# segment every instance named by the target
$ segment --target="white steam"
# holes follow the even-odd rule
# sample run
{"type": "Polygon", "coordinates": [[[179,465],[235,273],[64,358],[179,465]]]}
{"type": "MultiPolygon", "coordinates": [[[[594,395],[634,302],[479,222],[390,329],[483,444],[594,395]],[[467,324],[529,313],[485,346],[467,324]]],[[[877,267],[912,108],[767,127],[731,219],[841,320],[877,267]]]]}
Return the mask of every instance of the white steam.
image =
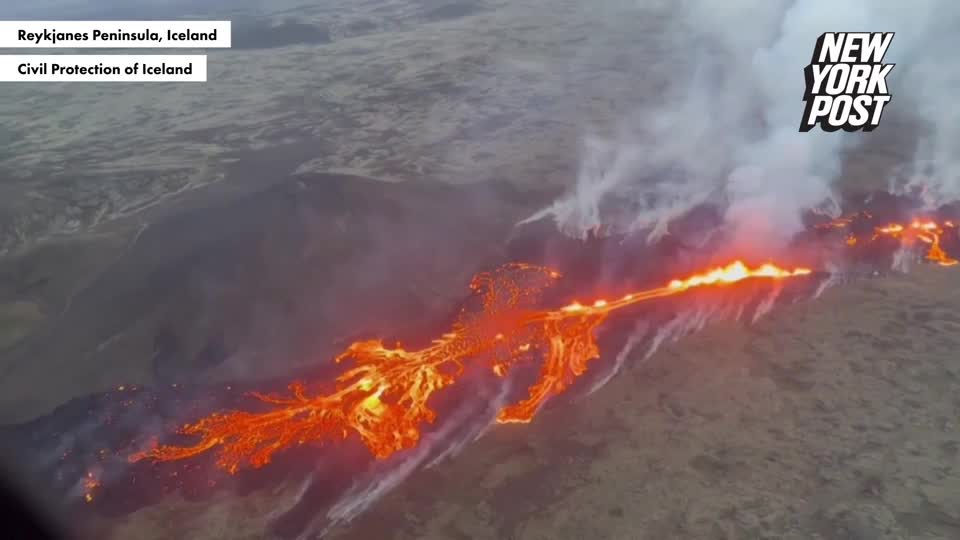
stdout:
{"type": "MultiPolygon", "coordinates": [[[[960,103],[955,96],[960,84],[960,59],[955,55],[960,45],[960,35],[956,31],[956,21],[960,20],[960,2],[921,2],[914,6],[926,9],[923,24],[915,23],[915,30],[924,39],[918,39],[906,58],[893,70],[899,70],[896,88],[903,97],[902,107],[912,111],[920,123],[915,158],[905,179],[909,186],[922,188],[930,206],[960,199],[960,103]]],[[[901,37],[897,34],[894,43],[901,37]]]]}
{"type": "MultiPolygon", "coordinates": [[[[468,401],[451,413],[437,429],[424,435],[417,446],[395,456],[387,462],[375,464],[371,469],[354,480],[353,484],[328,510],[325,516],[318,515],[297,537],[302,540],[323,538],[340,526],[353,520],[383,496],[393,490],[418,469],[434,467],[439,463],[456,455],[470,443],[476,440],[492,426],[497,414],[507,403],[508,396],[512,388],[512,377],[491,385],[483,385],[473,389],[481,399],[468,401]]],[[[308,480],[297,499],[307,496],[311,484],[320,481],[315,475],[308,480]]]]}
{"type": "Polygon", "coordinates": [[[565,233],[580,237],[598,229],[620,232],[650,229],[653,240],[664,233],[669,220],[706,201],[722,205],[734,241],[749,237],[750,248],[773,249],[801,228],[801,211],[815,207],[836,207],[834,194],[846,152],[878,132],[863,134],[798,130],[803,107],[804,67],[809,64],[817,37],[826,31],[896,31],[885,61],[898,63],[889,82],[893,98],[883,118],[896,115],[917,119],[918,133],[903,134],[905,145],[917,144],[916,162],[902,165],[911,175],[900,182],[923,183],[938,200],[960,196],[960,159],[956,142],[960,139],[960,111],[953,91],[960,86],[960,62],[954,55],[960,38],[950,27],[960,16],[960,4],[946,0],[897,1],[887,0],[795,0],[735,0],[731,1],[689,0],[683,3],[675,23],[694,59],[688,69],[678,68],[670,101],[640,106],[614,138],[586,137],[578,179],[567,195],[529,219],[552,218],[565,233]]]}

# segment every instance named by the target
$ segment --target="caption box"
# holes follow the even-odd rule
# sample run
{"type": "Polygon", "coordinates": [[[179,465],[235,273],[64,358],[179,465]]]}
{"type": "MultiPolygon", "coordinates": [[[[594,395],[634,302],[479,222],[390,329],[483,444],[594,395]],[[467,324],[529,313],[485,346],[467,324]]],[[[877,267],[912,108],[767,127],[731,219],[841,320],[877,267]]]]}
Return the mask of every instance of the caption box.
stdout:
{"type": "Polygon", "coordinates": [[[0,48],[229,48],[231,44],[231,21],[0,21],[0,48]]]}
{"type": "Polygon", "coordinates": [[[0,55],[0,82],[73,82],[77,81],[94,82],[205,82],[207,78],[207,55],[35,55],[0,55]]]}
{"type": "MultiPolygon", "coordinates": [[[[0,21],[0,48],[31,49],[159,49],[182,48],[199,49],[232,47],[231,21],[0,21]]],[[[69,54],[22,54],[0,55],[0,82],[205,82],[207,78],[206,55],[144,55],[140,54],[80,55],[69,54]]]]}

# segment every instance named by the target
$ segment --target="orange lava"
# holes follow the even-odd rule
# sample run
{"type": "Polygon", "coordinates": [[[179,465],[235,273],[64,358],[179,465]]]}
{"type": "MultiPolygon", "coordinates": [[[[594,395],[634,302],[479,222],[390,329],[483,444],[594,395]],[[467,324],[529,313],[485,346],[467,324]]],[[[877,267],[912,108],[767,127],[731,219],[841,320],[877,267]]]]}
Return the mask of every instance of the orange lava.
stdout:
{"type": "Polygon", "coordinates": [[[88,472],[83,480],[84,496],[85,502],[90,503],[92,502],[94,497],[93,493],[100,485],[100,481],[96,478],[92,472],[88,472]]]}
{"type": "Polygon", "coordinates": [[[941,239],[944,232],[944,227],[954,229],[953,223],[948,221],[941,225],[933,221],[922,221],[914,220],[910,225],[909,230],[911,234],[904,237],[908,238],[912,236],[929,245],[925,258],[942,266],[953,266],[958,264],[958,260],[948,255],[943,249],[941,245],[941,239]]]}
{"type": "Polygon", "coordinates": [[[332,391],[309,396],[303,383],[290,384],[288,395],[252,394],[268,408],[261,412],[230,411],[215,413],[183,426],[178,432],[199,438],[190,446],[158,446],[129,456],[132,463],[147,458],[159,461],[179,460],[217,449],[217,465],[233,474],[244,465],[257,468],[269,463],[274,453],[296,445],[334,441],[357,435],[377,459],[417,445],[423,425],[437,419],[428,402],[433,393],[457,382],[466,362],[488,366],[497,376],[506,376],[511,368],[521,363],[543,359],[539,377],[529,389],[528,397],[501,410],[496,420],[501,423],[529,422],[548,399],[562,392],[587,369],[588,362],[600,356],[594,332],[614,311],[648,300],[680,294],[694,288],[729,284],[748,279],[783,279],[811,274],[808,268],[785,269],[772,264],[750,267],[738,261],[725,266],[612,300],[600,299],[588,304],[573,303],[550,311],[536,308],[541,292],[561,275],[543,267],[511,263],[494,272],[478,274],[470,285],[482,305],[476,310],[463,309],[450,331],[418,351],[386,347],[380,339],[352,343],[335,361],[353,363],[336,380],[332,391]]]}
{"type": "MultiPolygon", "coordinates": [[[[891,223],[881,227],[876,227],[870,241],[883,237],[888,237],[900,240],[901,244],[906,247],[913,247],[918,241],[928,245],[925,255],[925,259],[943,266],[953,266],[958,264],[958,260],[945,252],[941,244],[941,240],[946,230],[952,230],[956,234],[956,224],[949,220],[941,223],[928,219],[914,219],[909,224],[897,223],[891,223]]],[[[847,217],[843,217],[815,226],[820,229],[844,229],[851,225],[859,215],[869,219],[870,215],[864,212],[847,217]]],[[[856,235],[849,233],[845,241],[847,245],[852,246],[857,245],[860,239],[856,235]]]]}

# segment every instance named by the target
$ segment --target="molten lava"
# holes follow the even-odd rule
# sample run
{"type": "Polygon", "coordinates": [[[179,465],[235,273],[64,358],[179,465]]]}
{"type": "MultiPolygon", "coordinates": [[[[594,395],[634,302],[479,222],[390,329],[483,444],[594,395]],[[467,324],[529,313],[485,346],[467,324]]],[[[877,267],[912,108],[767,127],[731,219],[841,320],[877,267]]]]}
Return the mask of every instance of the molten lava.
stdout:
{"type": "MultiPolygon", "coordinates": [[[[385,347],[381,340],[359,341],[349,346],[335,361],[354,363],[340,375],[331,391],[309,396],[303,383],[290,384],[289,395],[251,394],[269,409],[263,412],[228,411],[215,413],[182,427],[179,432],[199,439],[191,446],[160,446],[130,455],[130,462],[148,458],[159,461],[181,460],[218,448],[217,465],[233,474],[244,464],[256,468],[268,464],[275,453],[295,445],[345,439],[355,433],[375,457],[382,459],[418,444],[422,425],[435,421],[436,415],[427,402],[435,392],[456,383],[468,361],[503,377],[517,364],[543,359],[538,379],[529,388],[528,398],[501,410],[496,420],[501,423],[529,422],[548,399],[560,393],[586,371],[588,362],[600,356],[594,332],[615,311],[647,300],[676,295],[695,288],[735,283],[747,279],[782,279],[811,274],[810,268],[783,269],[770,263],[752,268],[738,261],[724,267],[611,300],[600,299],[586,304],[575,302],[551,311],[536,308],[542,291],[561,275],[548,269],[524,264],[509,264],[494,272],[478,274],[470,284],[481,304],[479,310],[462,310],[450,331],[418,351],[385,347]]],[[[933,240],[935,233],[924,231],[933,240]]]]}
{"type": "Polygon", "coordinates": [[[941,225],[934,221],[927,220],[925,221],[915,220],[906,228],[898,223],[881,229],[877,234],[889,234],[895,237],[900,237],[905,244],[909,245],[915,241],[919,240],[929,245],[925,257],[928,260],[943,266],[952,266],[958,264],[958,260],[949,256],[943,249],[941,245],[941,239],[944,233],[944,228],[956,229],[953,223],[948,221],[941,225]]]}
{"type": "Polygon", "coordinates": [[[100,486],[100,482],[92,472],[88,472],[83,479],[82,483],[84,491],[84,498],[85,502],[90,503],[93,501],[94,497],[93,492],[100,486]]]}
{"type": "MultiPolygon", "coordinates": [[[[885,237],[899,240],[902,246],[906,248],[911,248],[919,242],[927,245],[924,258],[929,261],[944,266],[953,266],[958,264],[958,260],[946,253],[942,246],[942,239],[946,230],[951,230],[956,235],[957,227],[955,223],[948,220],[941,223],[930,219],[914,219],[908,223],[889,223],[885,225],[873,228],[873,233],[868,240],[872,242],[885,237]]],[[[838,218],[816,226],[819,229],[849,229],[856,221],[871,219],[872,215],[866,212],[860,212],[850,216],[838,218]]],[[[860,243],[861,239],[855,234],[851,232],[846,235],[845,243],[849,246],[854,246],[860,243]]]]}
{"type": "MultiPolygon", "coordinates": [[[[353,365],[343,371],[328,390],[312,392],[301,382],[290,384],[288,395],[252,394],[266,409],[258,412],[230,411],[215,413],[183,426],[178,432],[198,439],[189,446],[163,445],[133,454],[128,459],[181,460],[218,448],[217,465],[234,474],[242,465],[258,468],[268,463],[276,452],[297,445],[343,439],[356,435],[377,459],[418,445],[423,425],[434,421],[437,414],[428,403],[434,393],[455,383],[463,375],[467,362],[505,378],[515,366],[542,360],[538,379],[528,388],[528,397],[499,411],[498,423],[528,423],[548,399],[565,391],[587,368],[587,364],[600,356],[595,332],[613,312],[644,301],[679,294],[694,288],[734,283],[749,278],[781,279],[809,274],[807,267],[788,270],[769,264],[752,268],[739,261],[724,267],[611,300],[601,299],[585,304],[574,302],[551,311],[539,308],[541,293],[561,275],[548,269],[526,264],[508,264],[494,272],[478,274],[470,284],[480,305],[477,309],[462,309],[450,331],[419,350],[385,346],[382,340],[356,341],[334,360],[338,363],[349,362],[353,365]]],[[[850,249],[886,238],[896,240],[905,249],[923,245],[926,260],[945,266],[958,265],[958,260],[944,251],[942,240],[947,230],[957,233],[955,222],[924,219],[879,225],[871,213],[863,211],[816,225],[816,229],[844,231],[844,242],[850,249]]]]}

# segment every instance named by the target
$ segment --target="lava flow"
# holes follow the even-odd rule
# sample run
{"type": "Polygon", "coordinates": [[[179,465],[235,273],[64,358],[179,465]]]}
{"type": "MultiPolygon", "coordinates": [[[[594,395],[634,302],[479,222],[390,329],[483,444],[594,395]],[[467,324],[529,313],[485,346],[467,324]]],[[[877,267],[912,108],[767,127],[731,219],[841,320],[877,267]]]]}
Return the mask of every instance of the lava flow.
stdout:
{"type": "Polygon", "coordinates": [[[436,413],[427,403],[434,392],[454,384],[465,370],[468,361],[503,377],[517,364],[542,358],[544,362],[527,398],[501,410],[496,420],[501,423],[529,422],[547,399],[564,391],[587,367],[588,362],[600,356],[594,332],[613,312],[644,301],[679,294],[694,288],[729,284],[752,278],[776,280],[811,274],[808,268],[785,269],[768,263],[755,268],[738,261],[724,267],[611,300],[599,300],[585,304],[575,302],[554,310],[536,309],[541,292],[561,275],[543,267],[511,263],[494,272],[478,274],[470,284],[482,306],[476,312],[463,309],[450,331],[418,351],[385,347],[381,340],[360,341],[349,346],[335,361],[355,363],[338,377],[332,392],[311,396],[303,383],[290,384],[288,396],[252,394],[269,408],[264,412],[231,411],[214,413],[179,429],[179,433],[200,438],[191,446],[162,445],[132,455],[130,461],[149,459],[164,461],[185,459],[218,448],[217,465],[233,474],[244,465],[257,468],[269,463],[274,453],[296,445],[346,439],[355,433],[375,457],[382,459],[418,444],[422,425],[435,421],[436,413]]]}
{"type": "Polygon", "coordinates": [[[93,492],[100,486],[100,482],[92,472],[88,472],[83,480],[82,484],[84,489],[84,500],[88,503],[92,502],[94,497],[93,492]]]}
{"type": "Polygon", "coordinates": [[[899,224],[891,224],[877,230],[877,235],[887,235],[902,239],[905,245],[909,245],[917,239],[929,245],[925,258],[942,266],[952,266],[958,264],[958,260],[949,256],[943,249],[941,245],[941,240],[945,228],[955,229],[954,222],[946,221],[941,225],[934,221],[926,220],[927,221],[913,220],[908,227],[899,224]]]}
{"type": "MultiPolygon", "coordinates": [[[[914,219],[907,223],[890,223],[874,227],[872,233],[867,240],[872,242],[884,237],[896,239],[906,248],[910,248],[919,241],[928,245],[924,258],[929,261],[944,266],[954,266],[960,262],[945,252],[942,246],[941,240],[946,230],[957,231],[957,225],[952,221],[948,220],[941,222],[930,219],[914,219]]],[[[820,229],[834,229],[849,230],[858,221],[870,219],[874,216],[867,212],[860,212],[849,216],[835,219],[816,226],[820,229]]],[[[862,243],[862,237],[850,231],[846,237],[846,245],[853,246],[862,243]]]]}

